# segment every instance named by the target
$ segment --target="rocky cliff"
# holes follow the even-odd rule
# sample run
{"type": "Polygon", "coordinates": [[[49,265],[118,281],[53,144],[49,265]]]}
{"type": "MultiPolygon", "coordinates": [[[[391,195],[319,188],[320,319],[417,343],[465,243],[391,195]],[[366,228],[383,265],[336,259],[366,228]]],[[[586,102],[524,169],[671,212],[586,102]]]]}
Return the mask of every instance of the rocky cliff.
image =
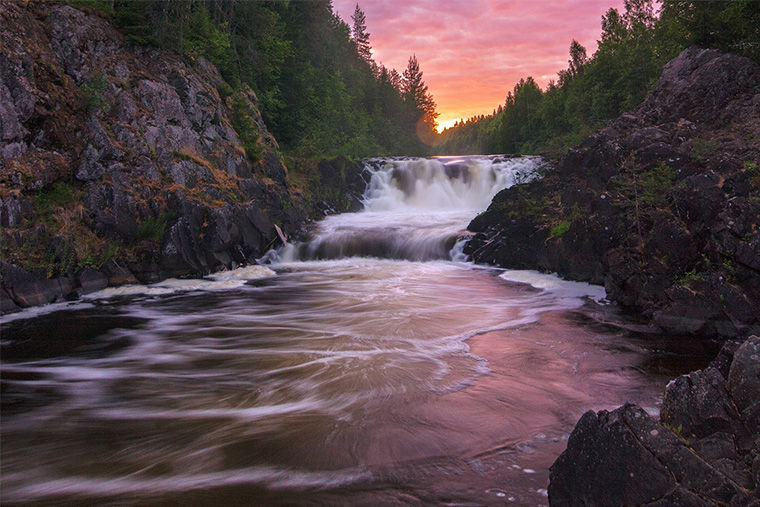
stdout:
{"type": "Polygon", "coordinates": [[[749,59],[691,47],[667,64],[655,89],[638,108],[624,115],[568,153],[540,181],[507,189],[498,194],[489,208],[469,225],[476,234],[465,250],[474,260],[515,268],[536,268],[603,285],[611,299],[643,313],[662,329],[673,333],[731,337],[760,332],[760,130],[760,66],[749,59]]]}
{"type": "Polygon", "coordinates": [[[257,108],[256,95],[249,89],[231,90],[211,63],[153,49],[133,47],[105,20],[67,6],[0,0],[0,222],[2,226],[0,312],[67,298],[111,284],[154,281],[170,276],[196,275],[253,261],[279,240],[276,225],[288,236],[298,232],[315,206],[326,207],[320,202],[310,202],[287,181],[287,173],[275,139],[269,134],[257,108]]]}

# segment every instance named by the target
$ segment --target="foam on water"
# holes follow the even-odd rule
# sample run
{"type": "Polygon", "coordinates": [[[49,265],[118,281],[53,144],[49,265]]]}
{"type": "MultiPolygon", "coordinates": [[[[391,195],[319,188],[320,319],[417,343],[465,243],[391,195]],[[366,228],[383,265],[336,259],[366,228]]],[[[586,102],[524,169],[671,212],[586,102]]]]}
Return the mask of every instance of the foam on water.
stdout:
{"type": "Polygon", "coordinates": [[[554,274],[547,274],[532,270],[506,270],[499,276],[508,281],[527,284],[548,293],[557,298],[568,303],[573,307],[580,307],[586,297],[597,302],[603,302],[606,298],[606,292],[604,287],[583,282],[568,281],[561,278],[554,274]]]}
{"type": "Polygon", "coordinates": [[[328,216],[317,224],[309,240],[299,244],[287,245],[278,252],[277,259],[282,262],[316,259],[335,259],[354,256],[424,261],[442,259],[465,260],[457,241],[467,235],[466,228],[472,218],[487,207],[496,193],[515,184],[527,182],[537,177],[537,170],[543,162],[537,157],[504,158],[496,157],[471,156],[458,158],[446,157],[434,159],[371,159],[366,162],[366,169],[371,175],[364,197],[364,211],[328,216]]]}
{"type": "Polygon", "coordinates": [[[180,279],[172,278],[148,285],[140,285],[134,284],[108,288],[85,295],[83,298],[88,300],[107,299],[114,297],[125,296],[146,295],[150,296],[171,294],[180,292],[195,291],[214,291],[238,288],[244,285],[250,280],[274,276],[276,273],[266,266],[252,265],[228,271],[224,271],[212,274],[205,279],[180,279]]]}

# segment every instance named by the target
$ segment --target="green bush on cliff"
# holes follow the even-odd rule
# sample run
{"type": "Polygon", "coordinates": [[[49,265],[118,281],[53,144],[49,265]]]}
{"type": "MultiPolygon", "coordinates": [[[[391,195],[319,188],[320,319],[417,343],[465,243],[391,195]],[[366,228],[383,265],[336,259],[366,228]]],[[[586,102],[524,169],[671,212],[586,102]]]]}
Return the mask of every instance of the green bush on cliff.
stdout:
{"type": "Polygon", "coordinates": [[[141,241],[146,240],[156,242],[160,241],[164,234],[168,221],[168,217],[166,214],[162,214],[157,217],[150,217],[140,222],[137,229],[137,239],[141,241]]]}
{"type": "Polygon", "coordinates": [[[640,180],[642,199],[648,204],[655,206],[662,206],[666,204],[666,196],[672,185],[675,179],[675,171],[663,162],[660,162],[660,164],[654,168],[641,174],[640,180]]]}
{"type": "Polygon", "coordinates": [[[245,98],[241,94],[233,99],[230,120],[241,141],[247,157],[254,164],[260,163],[262,158],[263,148],[260,143],[260,135],[258,129],[249,112],[245,98]]]}
{"type": "Polygon", "coordinates": [[[81,86],[80,90],[82,94],[83,104],[85,110],[90,111],[97,111],[95,110],[106,111],[109,109],[109,104],[103,95],[109,83],[102,70],[93,75],[81,86]]]}
{"type": "Polygon", "coordinates": [[[562,238],[567,231],[570,227],[571,223],[568,221],[563,221],[553,226],[550,230],[550,237],[555,238],[562,238]]]}

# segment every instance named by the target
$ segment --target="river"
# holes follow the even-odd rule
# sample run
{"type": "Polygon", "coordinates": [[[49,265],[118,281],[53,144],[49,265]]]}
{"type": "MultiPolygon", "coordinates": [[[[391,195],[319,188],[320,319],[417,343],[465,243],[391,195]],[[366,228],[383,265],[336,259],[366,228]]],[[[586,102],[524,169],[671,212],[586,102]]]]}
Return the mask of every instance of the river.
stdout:
{"type": "Polygon", "coordinates": [[[169,280],[156,285],[110,288],[79,302],[34,309],[2,318],[2,499],[5,504],[171,504],[378,505],[435,504],[466,505],[547,505],[548,468],[563,448],[575,422],[588,409],[609,409],[630,400],[656,413],[668,378],[703,365],[712,350],[703,343],[654,335],[604,300],[603,288],[528,271],[507,271],[469,264],[460,251],[467,224],[503,188],[532,179],[541,163],[539,158],[453,157],[434,159],[371,159],[365,168],[371,176],[362,212],[330,216],[315,225],[311,238],[267,255],[268,266],[247,267],[199,280],[169,280]]]}

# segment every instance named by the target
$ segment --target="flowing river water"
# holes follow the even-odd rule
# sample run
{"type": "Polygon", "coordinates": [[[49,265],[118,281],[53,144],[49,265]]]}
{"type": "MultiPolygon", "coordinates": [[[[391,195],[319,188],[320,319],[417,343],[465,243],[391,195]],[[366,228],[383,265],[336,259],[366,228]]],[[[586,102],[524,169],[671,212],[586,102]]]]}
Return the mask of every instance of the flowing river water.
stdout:
{"type": "Polygon", "coordinates": [[[663,386],[671,376],[702,366],[710,351],[709,345],[649,334],[604,300],[604,289],[527,271],[505,271],[467,263],[460,251],[463,229],[500,189],[533,178],[539,158],[466,157],[431,159],[376,159],[366,162],[370,178],[363,212],[330,216],[317,224],[310,239],[269,254],[270,264],[221,273],[202,280],[170,280],[154,285],[107,289],[78,303],[46,307],[2,318],[2,502],[8,504],[415,505],[547,504],[548,467],[565,446],[568,433],[585,410],[611,408],[629,400],[657,412],[663,386]]]}

